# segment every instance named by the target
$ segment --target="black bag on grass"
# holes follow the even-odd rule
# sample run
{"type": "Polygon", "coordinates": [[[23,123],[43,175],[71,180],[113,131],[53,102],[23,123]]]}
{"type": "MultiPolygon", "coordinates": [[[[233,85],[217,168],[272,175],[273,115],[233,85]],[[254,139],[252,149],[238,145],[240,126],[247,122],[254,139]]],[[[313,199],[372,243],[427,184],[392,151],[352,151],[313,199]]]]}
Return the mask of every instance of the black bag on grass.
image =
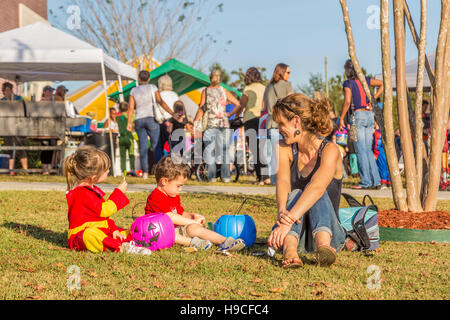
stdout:
{"type": "Polygon", "coordinates": [[[348,203],[349,208],[339,208],[339,219],[343,228],[345,229],[347,236],[355,242],[357,246],[356,251],[372,251],[379,248],[380,240],[378,222],[378,209],[369,195],[364,196],[362,204],[353,197],[351,195],[343,193],[342,195],[348,203]],[[370,200],[370,204],[366,204],[366,199],[370,200]]]}

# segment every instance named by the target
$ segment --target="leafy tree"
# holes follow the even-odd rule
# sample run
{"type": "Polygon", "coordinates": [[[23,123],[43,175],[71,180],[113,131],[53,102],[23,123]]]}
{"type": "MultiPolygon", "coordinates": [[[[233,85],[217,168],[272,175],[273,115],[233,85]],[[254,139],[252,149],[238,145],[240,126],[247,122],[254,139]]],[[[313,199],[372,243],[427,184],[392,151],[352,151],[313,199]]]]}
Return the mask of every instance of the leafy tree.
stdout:
{"type": "MultiPolygon", "coordinates": [[[[246,70],[243,70],[241,67],[237,70],[230,71],[232,75],[237,77],[237,80],[233,81],[230,85],[235,88],[241,91],[244,89],[245,85],[245,82],[244,84],[246,70]]],[[[262,83],[263,85],[267,85],[269,83],[270,79],[268,79],[265,73],[267,69],[264,67],[256,67],[260,72],[261,73],[262,83]]]]}
{"type": "Polygon", "coordinates": [[[222,83],[226,84],[228,85],[230,80],[230,76],[228,72],[223,68],[219,62],[214,62],[209,68],[209,72],[213,72],[212,71],[217,69],[221,71],[222,83]]]}
{"type": "MultiPolygon", "coordinates": [[[[339,115],[344,99],[343,94],[343,90],[342,85],[344,77],[343,75],[337,75],[328,80],[329,84],[329,98],[332,103],[333,109],[337,116],[339,115]]],[[[310,73],[310,77],[307,84],[303,85],[298,85],[297,90],[306,95],[313,98],[316,92],[324,93],[326,84],[321,73],[310,73]]]]}

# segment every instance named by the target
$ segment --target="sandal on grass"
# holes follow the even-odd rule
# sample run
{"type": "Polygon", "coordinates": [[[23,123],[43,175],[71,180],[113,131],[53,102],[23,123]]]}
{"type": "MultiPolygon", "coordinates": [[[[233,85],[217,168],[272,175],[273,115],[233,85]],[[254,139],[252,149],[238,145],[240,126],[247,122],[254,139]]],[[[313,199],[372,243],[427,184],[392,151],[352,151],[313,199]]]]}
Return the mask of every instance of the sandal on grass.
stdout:
{"type": "Polygon", "coordinates": [[[287,258],[283,260],[282,264],[282,268],[288,269],[295,269],[299,268],[303,266],[303,263],[301,259],[299,258],[287,258]]]}
{"type": "Polygon", "coordinates": [[[336,251],[335,249],[328,245],[323,245],[318,248],[316,253],[317,261],[318,266],[330,266],[335,263],[337,258],[336,251]]]}

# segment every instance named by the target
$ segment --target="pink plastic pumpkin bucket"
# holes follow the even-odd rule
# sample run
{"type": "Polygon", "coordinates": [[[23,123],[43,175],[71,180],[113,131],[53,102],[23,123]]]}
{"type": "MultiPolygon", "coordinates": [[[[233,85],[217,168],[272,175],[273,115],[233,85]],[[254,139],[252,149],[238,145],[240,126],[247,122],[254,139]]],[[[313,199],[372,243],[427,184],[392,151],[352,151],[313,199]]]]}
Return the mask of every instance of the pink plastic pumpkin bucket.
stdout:
{"type": "Polygon", "coordinates": [[[133,239],[138,246],[145,247],[153,251],[165,249],[171,247],[175,241],[175,232],[173,223],[170,218],[170,217],[163,213],[158,213],[141,216],[137,218],[132,224],[130,229],[133,239]]]}

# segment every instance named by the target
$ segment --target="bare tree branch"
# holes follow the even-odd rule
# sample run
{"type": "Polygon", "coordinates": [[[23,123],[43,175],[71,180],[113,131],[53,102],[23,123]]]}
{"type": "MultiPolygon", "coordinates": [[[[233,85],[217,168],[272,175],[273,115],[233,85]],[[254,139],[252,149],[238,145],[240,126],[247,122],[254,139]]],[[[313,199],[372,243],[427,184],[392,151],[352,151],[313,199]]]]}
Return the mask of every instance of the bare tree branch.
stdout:
{"type": "MultiPolygon", "coordinates": [[[[416,87],[415,124],[416,163],[416,165],[418,186],[422,189],[423,166],[424,154],[423,131],[422,111],[423,93],[423,84],[425,64],[425,58],[427,22],[427,0],[421,0],[421,15],[420,36],[418,44],[418,63],[416,87]]],[[[405,6],[408,7],[406,0],[405,0],[405,6]]]]}
{"type": "MultiPolygon", "coordinates": [[[[404,5],[405,6],[404,10],[405,16],[407,21],[415,43],[418,49],[419,49],[420,43],[420,39],[415,27],[411,16],[410,13],[409,7],[405,0],[404,5]]],[[[428,57],[425,56],[425,65],[431,85],[434,89],[435,85],[435,77],[433,71],[429,62],[428,57]]]]}
{"type": "Polygon", "coordinates": [[[188,1],[184,0],[172,1],[150,0],[112,0],[108,1],[102,0],[72,0],[74,4],[79,6],[82,11],[82,29],[73,31],[76,35],[98,47],[102,48],[106,53],[125,62],[134,60],[140,56],[144,56],[151,61],[151,57],[155,56],[164,61],[170,58],[185,59],[189,58],[196,64],[209,49],[212,41],[198,41],[205,33],[205,26],[209,18],[214,16],[218,9],[218,1],[196,0],[188,1]]]}

